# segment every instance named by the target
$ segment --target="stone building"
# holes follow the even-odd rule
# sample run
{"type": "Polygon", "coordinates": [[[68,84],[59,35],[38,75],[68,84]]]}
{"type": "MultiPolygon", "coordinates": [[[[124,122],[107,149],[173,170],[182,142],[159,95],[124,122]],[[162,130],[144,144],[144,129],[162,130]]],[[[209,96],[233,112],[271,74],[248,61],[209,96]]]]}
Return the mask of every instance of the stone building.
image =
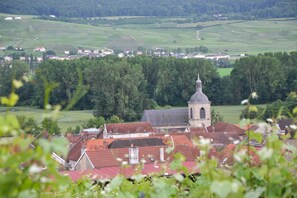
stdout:
{"type": "Polygon", "coordinates": [[[198,78],[196,82],[196,90],[188,102],[188,107],[180,108],[176,108],[161,110],[145,110],[141,121],[150,122],[154,128],[161,132],[178,131],[189,131],[193,128],[201,127],[205,128],[211,125],[211,102],[209,101],[207,96],[203,93],[202,88],[202,83],[198,74],[198,78]]]}

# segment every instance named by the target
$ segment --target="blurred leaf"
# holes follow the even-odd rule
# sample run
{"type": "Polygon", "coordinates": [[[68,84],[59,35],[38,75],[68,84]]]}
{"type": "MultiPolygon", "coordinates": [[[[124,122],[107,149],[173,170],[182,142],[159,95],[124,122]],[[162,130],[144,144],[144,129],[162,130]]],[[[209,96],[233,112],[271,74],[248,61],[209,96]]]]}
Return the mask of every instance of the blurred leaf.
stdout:
{"type": "Polygon", "coordinates": [[[168,154],[172,152],[173,151],[175,147],[173,146],[169,147],[167,147],[165,151],[167,152],[165,153],[169,153],[168,154]]]}
{"type": "Polygon", "coordinates": [[[293,110],[293,114],[297,114],[297,108],[296,106],[293,110]]]}
{"type": "Polygon", "coordinates": [[[257,198],[261,196],[265,190],[266,189],[262,187],[258,187],[257,189],[253,191],[249,191],[245,194],[244,198],[257,198]]]}
{"type": "Polygon", "coordinates": [[[11,106],[15,106],[15,105],[17,102],[19,98],[19,96],[13,92],[11,93],[10,93],[9,97],[1,97],[1,103],[4,105],[11,106]]]}
{"type": "Polygon", "coordinates": [[[210,187],[210,190],[218,196],[218,197],[223,198],[229,197],[228,196],[232,191],[232,183],[228,181],[213,181],[210,187]]]}
{"type": "Polygon", "coordinates": [[[250,112],[258,112],[258,110],[256,106],[252,105],[251,105],[248,107],[250,112]]]}

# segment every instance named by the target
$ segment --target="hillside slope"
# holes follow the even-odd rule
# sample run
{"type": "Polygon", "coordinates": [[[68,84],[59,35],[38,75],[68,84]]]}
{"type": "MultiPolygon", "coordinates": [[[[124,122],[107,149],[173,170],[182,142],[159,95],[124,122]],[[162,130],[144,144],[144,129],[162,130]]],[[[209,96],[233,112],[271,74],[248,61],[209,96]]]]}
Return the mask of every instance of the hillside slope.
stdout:
{"type": "Polygon", "coordinates": [[[4,17],[9,15],[0,15],[0,46],[6,46],[22,47],[28,49],[32,49],[43,46],[57,52],[62,52],[65,50],[75,50],[79,47],[94,49],[106,47],[117,49],[136,49],[139,47],[149,48],[158,47],[170,49],[177,48],[189,48],[198,47],[202,45],[208,47],[210,53],[217,53],[221,52],[228,53],[261,53],[267,51],[290,51],[297,50],[296,40],[297,36],[297,20],[279,21],[261,20],[263,21],[222,21],[181,25],[174,23],[168,23],[140,25],[123,25],[113,26],[105,25],[95,26],[44,20],[22,16],[22,20],[5,21],[4,17]],[[199,31],[200,40],[197,39],[197,31],[195,27],[198,25],[205,27],[199,31]]]}

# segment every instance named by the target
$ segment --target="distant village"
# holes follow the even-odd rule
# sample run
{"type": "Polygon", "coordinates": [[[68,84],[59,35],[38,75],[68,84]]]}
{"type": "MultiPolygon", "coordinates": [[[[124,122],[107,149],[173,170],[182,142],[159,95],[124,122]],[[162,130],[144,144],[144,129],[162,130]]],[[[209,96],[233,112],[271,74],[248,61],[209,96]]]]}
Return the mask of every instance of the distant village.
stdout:
{"type": "MultiPolygon", "coordinates": [[[[198,76],[196,83],[196,91],[191,97],[188,102],[188,107],[162,110],[145,110],[142,117],[141,121],[136,122],[105,124],[100,128],[94,128],[84,129],[78,134],[67,133],[65,136],[69,142],[67,156],[62,156],[52,153],[52,158],[56,160],[60,165],[59,173],[69,176],[74,182],[83,177],[88,177],[92,180],[97,181],[109,181],[117,175],[121,174],[127,178],[132,178],[137,167],[141,166],[140,175],[145,176],[160,175],[167,176],[175,174],[176,170],[170,169],[170,165],[174,160],[177,154],[183,154],[182,165],[187,168],[192,175],[198,175],[199,171],[196,160],[198,156],[202,154],[197,144],[209,144],[212,148],[207,156],[219,159],[219,166],[226,167],[233,164],[235,159],[233,155],[237,145],[242,143],[255,148],[250,150],[251,162],[253,166],[258,166],[261,161],[260,157],[256,151],[260,150],[266,143],[264,137],[262,143],[252,140],[247,142],[247,137],[245,131],[252,130],[265,136],[276,129],[278,134],[288,134],[288,127],[293,123],[293,119],[282,119],[274,127],[271,123],[257,124],[253,124],[246,126],[221,122],[211,125],[211,106],[207,96],[202,92],[202,83],[198,76]]],[[[285,141],[294,141],[292,138],[285,141]]],[[[48,138],[47,133],[44,138],[48,138]]]]}
{"type": "MultiPolygon", "coordinates": [[[[41,56],[34,56],[33,58],[39,63],[47,59],[54,60],[67,60],[78,59],[84,57],[94,58],[103,57],[110,55],[115,55],[120,58],[127,57],[133,57],[137,56],[146,55],[160,57],[173,57],[186,59],[189,58],[198,58],[210,60],[217,60],[215,61],[224,60],[228,60],[231,58],[239,58],[245,56],[245,54],[232,55],[224,54],[225,53],[217,54],[207,54],[195,52],[191,53],[173,52],[168,52],[167,50],[160,48],[156,48],[148,50],[118,50],[116,51],[108,48],[93,50],[80,48],[75,52],[69,50],[65,50],[63,55],[47,54],[48,51],[54,52],[51,50],[49,50],[44,47],[35,47],[32,53],[38,52],[45,55],[41,56]]],[[[0,57],[0,60],[8,62],[15,60],[25,61],[28,60],[30,61],[31,57],[23,53],[15,57],[12,52],[11,54],[0,57]]],[[[14,47],[10,46],[8,47],[0,46],[0,51],[13,50],[13,52],[25,52],[25,49],[20,47],[14,47]]]]}

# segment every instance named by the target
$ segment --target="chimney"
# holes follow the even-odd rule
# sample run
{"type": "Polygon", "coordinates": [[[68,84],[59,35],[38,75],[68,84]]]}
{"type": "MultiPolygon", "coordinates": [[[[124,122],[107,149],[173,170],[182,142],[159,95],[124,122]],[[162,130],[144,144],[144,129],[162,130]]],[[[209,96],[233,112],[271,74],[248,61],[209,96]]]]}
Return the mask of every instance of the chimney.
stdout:
{"type": "Polygon", "coordinates": [[[131,165],[138,164],[139,164],[139,149],[138,147],[133,145],[132,143],[131,146],[129,148],[129,162],[131,165]]]}
{"type": "Polygon", "coordinates": [[[160,148],[160,161],[162,162],[166,161],[164,159],[164,148],[162,148],[164,147],[160,148]]]}

